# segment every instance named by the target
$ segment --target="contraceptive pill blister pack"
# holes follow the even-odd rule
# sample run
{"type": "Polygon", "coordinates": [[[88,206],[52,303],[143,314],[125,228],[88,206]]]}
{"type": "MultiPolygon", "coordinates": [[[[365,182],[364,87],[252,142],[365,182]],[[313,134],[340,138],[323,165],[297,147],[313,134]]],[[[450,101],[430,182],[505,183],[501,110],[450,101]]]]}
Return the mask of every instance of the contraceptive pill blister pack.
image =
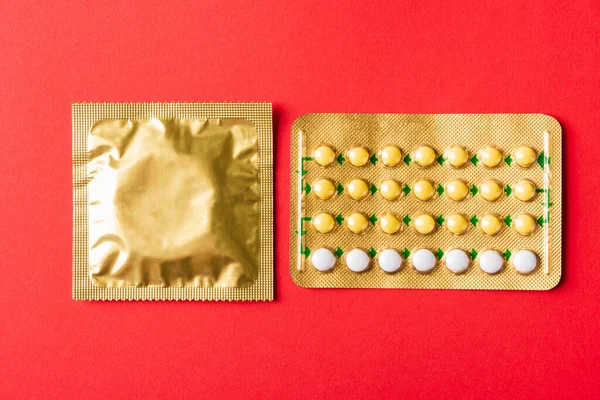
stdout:
{"type": "Polygon", "coordinates": [[[556,286],[561,276],[561,126],[554,118],[541,114],[307,114],[297,119],[292,128],[292,165],[290,271],[293,279],[300,286],[312,288],[426,288],[548,290],[556,286]]]}

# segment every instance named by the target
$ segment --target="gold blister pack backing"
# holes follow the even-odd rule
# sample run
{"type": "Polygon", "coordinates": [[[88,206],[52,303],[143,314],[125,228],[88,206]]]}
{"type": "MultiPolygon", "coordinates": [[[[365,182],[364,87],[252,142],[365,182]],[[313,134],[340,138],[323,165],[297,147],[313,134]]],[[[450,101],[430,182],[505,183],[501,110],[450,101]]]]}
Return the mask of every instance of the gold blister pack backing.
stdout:
{"type": "Polygon", "coordinates": [[[295,121],[292,128],[291,159],[292,166],[291,209],[290,272],[293,279],[300,286],[311,288],[413,288],[547,290],[557,286],[561,276],[561,197],[562,133],[560,125],[554,118],[541,114],[323,114],[306,114],[295,121]],[[333,271],[325,273],[319,272],[309,262],[309,254],[322,246],[334,251],[339,248],[346,254],[353,248],[373,249],[380,253],[384,248],[407,249],[412,253],[419,248],[447,251],[459,247],[467,252],[494,249],[504,254],[507,249],[513,254],[520,249],[530,249],[539,256],[539,267],[529,275],[518,274],[507,260],[503,271],[495,275],[486,275],[473,259],[466,273],[458,275],[451,273],[439,259],[435,269],[427,274],[418,273],[412,266],[409,257],[398,272],[391,274],[383,272],[373,259],[369,270],[359,274],[351,272],[343,263],[343,256],[338,258],[333,271]],[[506,225],[497,236],[487,236],[472,224],[463,236],[452,235],[441,226],[432,234],[423,237],[406,226],[399,234],[387,235],[374,226],[362,235],[351,234],[342,224],[329,234],[320,234],[313,231],[308,220],[317,211],[326,211],[345,217],[355,210],[378,217],[387,211],[412,217],[419,211],[429,212],[435,217],[458,212],[470,217],[491,213],[514,217],[522,212],[543,218],[543,222],[530,237],[522,237],[506,225]],[[395,201],[387,201],[377,193],[360,201],[352,200],[344,193],[329,200],[319,200],[305,188],[318,178],[329,178],[342,185],[358,176],[377,186],[385,178],[391,178],[409,186],[423,177],[443,186],[452,179],[464,179],[470,187],[474,184],[478,187],[485,179],[495,179],[512,187],[520,179],[530,179],[541,190],[531,202],[525,203],[505,194],[496,202],[487,202],[478,194],[461,202],[451,201],[445,193],[427,202],[418,201],[411,193],[395,201]],[[502,148],[505,158],[521,145],[531,145],[539,154],[544,151],[543,162],[524,169],[504,161],[493,170],[471,162],[459,169],[451,168],[446,162],[424,169],[412,163],[386,169],[379,161],[362,168],[353,167],[346,161],[323,168],[310,159],[314,148],[322,144],[332,145],[338,156],[354,145],[364,145],[373,155],[388,144],[398,145],[404,156],[409,155],[420,145],[430,145],[439,155],[452,145],[462,145],[468,150],[470,158],[486,145],[492,144],[502,148]]]}
{"type": "Polygon", "coordinates": [[[72,108],[73,146],[73,258],[72,296],[76,300],[273,300],[273,183],[272,108],[270,103],[73,103],[72,108]],[[98,121],[120,119],[142,120],[151,118],[162,119],[243,119],[251,122],[256,127],[258,138],[258,176],[260,188],[259,210],[259,241],[258,276],[252,284],[244,287],[156,286],[136,286],[104,287],[95,285],[90,277],[89,254],[89,198],[88,191],[90,154],[88,144],[89,135],[92,128],[98,121]]]}

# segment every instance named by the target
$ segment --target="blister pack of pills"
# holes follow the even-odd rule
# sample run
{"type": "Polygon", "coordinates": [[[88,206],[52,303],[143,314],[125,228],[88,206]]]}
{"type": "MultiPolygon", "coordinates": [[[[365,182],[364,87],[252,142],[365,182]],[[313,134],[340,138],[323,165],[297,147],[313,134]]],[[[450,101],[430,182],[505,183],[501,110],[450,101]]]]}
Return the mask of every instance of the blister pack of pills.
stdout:
{"type": "Polygon", "coordinates": [[[417,288],[543,290],[554,288],[561,278],[561,126],[553,117],[539,114],[306,114],[293,123],[291,156],[292,162],[290,271],[293,279],[300,286],[312,288],[417,288]]]}

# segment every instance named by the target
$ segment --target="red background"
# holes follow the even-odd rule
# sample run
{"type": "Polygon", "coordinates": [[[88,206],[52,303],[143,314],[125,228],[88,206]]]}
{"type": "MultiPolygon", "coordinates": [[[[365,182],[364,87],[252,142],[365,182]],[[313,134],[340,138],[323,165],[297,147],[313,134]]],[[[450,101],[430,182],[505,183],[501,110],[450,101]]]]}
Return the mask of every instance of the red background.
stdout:
{"type": "Polygon", "coordinates": [[[600,275],[598,265],[599,126],[600,6],[597,1],[507,1],[467,2],[322,1],[300,2],[234,1],[178,2],[124,1],[99,7],[92,2],[54,1],[36,3],[0,1],[0,203],[3,238],[0,243],[0,398],[72,398],[81,397],[132,398],[294,398],[333,397],[346,398],[455,396],[481,398],[499,397],[558,398],[600,395],[600,275]],[[549,292],[398,290],[310,290],[297,287],[288,276],[290,126],[304,112],[436,112],[545,112],[557,118],[564,128],[564,275],[561,285],[549,292]],[[79,302],[71,301],[71,101],[273,101],[276,161],[276,301],[271,303],[79,302]]]}

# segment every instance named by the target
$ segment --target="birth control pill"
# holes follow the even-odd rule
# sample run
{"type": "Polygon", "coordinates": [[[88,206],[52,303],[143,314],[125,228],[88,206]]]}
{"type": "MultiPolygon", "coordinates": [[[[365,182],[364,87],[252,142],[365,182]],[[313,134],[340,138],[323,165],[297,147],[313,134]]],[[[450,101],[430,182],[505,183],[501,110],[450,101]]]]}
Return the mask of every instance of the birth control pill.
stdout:
{"type": "Polygon", "coordinates": [[[469,189],[466,183],[462,180],[453,180],[448,182],[446,186],[446,193],[449,198],[454,201],[461,201],[465,199],[469,193],[469,189]]]}
{"type": "Polygon", "coordinates": [[[529,202],[535,197],[536,193],[536,185],[528,179],[520,179],[517,183],[514,188],[514,193],[516,198],[521,201],[525,202],[529,202]]]}
{"type": "Polygon", "coordinates": [[[312,225],[317,232],[325,234],[330,232],[334,229],[335,225],[335,221],[332,215],[328,213],[323,212],[316,215],[312,218],[312,225]]]}
{"type": "Polygon", "coordinates": [[[322,178],[315,181],[312,186],[312,190],[319,199],[326,200],[331,198],[335,195],[336,191],[334,183],[330,179],[322,178]]]}
{"type": "Polygon", "coordinates": [[[523,236],[527,236],[531,235],[534,231],[536,227],[536,222],[535,218],[531,215],[526,213],[521,213],[514,219],[512,224],[515,231],[519,234],[523,236]]]}
{"type": "Polygon", "coordinates": [[[447,161],[449,165],[455,168],[459,168],[464,166],[468,161],[469,157],[468,153],[465,148],[461,146],[456,145],[448,148],[445,155],[447,161]]]}
{"type": "Polygon", "coordinates": [[[447,268],[452,272],[456,274],[459,274],[467,270],[468,266],[469,268],[470,261],[469,257],[466,252],[460,249],[453,249],[446,253],[444,258],[444,262],[447,268]]]}
{"type": "Polygon", "coordinates": [[[386,200],[392,201],[398,199],[402,192],[401,189],[400,184],[396,181],[392,179],[385,179],[380,185],[379,191],[382,197],[386,200]]]}
{"type": "Polygon", "coordinates": [[[386,213],[379,218],[379,226],[382,231],[387,234],[394,234],[400,231],[401,226],[401,222],[397,215],[390,213],[386,213]]]}
{"type": "Polygon", "coordinates": [[[353,233],[358,234],[363,233],[369,227],[369,223],[366,215],[362,213],[357,212],[352,214],[346,218],[346,225],[348,229],[353,233]]]}
{"type": "Polygon", "coordinates": [[[414,229],[417,233],[424,235],[428,235],[434,231],[436,227],[436,223],[432,215],[427,213],[423,213],[416,216],[413,223],[414,229]]]}
{"type": "Polygon", "coordinates": [[[330,250],[326,248],[320,248],[314,251],[310,257],[310,261],[314,268],[321,272],[325,272],[329,271],[334,267],[336,260],[334,253],[330,250]]]}
{"type": "Polygon", "coordinates": [[[451,233],[455,235],[460,235],[464,234],[467,230],[469,225],[469,221],[463,214],[455,213],[456,214],[451,214],[446,217],[446,221],[445,225],[447,230],[451,233]]]}
{"type": "Polygon", "coordinates": [[[379,255],[377,259],[378,264],[382,270],[388,273],[394,273],[400,269],[403,263],[403,259],[399,252],[393,249],[384,249],[379,255]]]}
{"type": "Polygon", "coordinates": [[[479,266],[485,273],[490,274],[495,274],[501,271],[504,265],[504,260],[501,254],[494,250],[485,250],[480,254],[479,259],[479,266]]]}
{"type": "Polygon", "coordinates": [[[420,249],[415,251],[411,257],[412,264],[415,269],[419,272],[425,273],[430,271],[436,266],[437,260],[433,252],[428,249],[420,249]]]}
{"type": "Polygon", "coordinates": [[[514,157],[515,163],[519,166],[523,168],[527,168],[533,165],[537,158],[537,153],[532,147],[528,146],[521,146],[514,150],[514,157]]]}
{"type": "Polygon", "coordinates": [[[356,146],[352,148],[347,152],[347,156],[349,163],[353,166],[358,167],[362,167],[366,165],[369,160],[369,151],[364,147],[360,146],[356,146]]]}
{"type": "Polygon", "coordinates": [[[345,257],[345,262],[347,267],[352,271],[358,273],[363,272],[369,268],[370,261],[370,257],[364,250],[356,248],[347,253],[345,257]]]}
{"type": "Polygon", "coordinates": [[[501,197],[502,193],[502,185],[498,181],[494,180],[488,180],[483,182],[480,186],[480,191],[482,198],[490,202],[496,201],[501,197]]]}
{"type": "Polygon", "coordinates": [[[396,146],[385,146],[380,152],[379,156],[382,163],[387,167],[394,167],[398,165],[402,160],[402,153],[400,149],[396,146]]]}
{"type": "Polygon", "coordinates": [[[414,151],[413,158],[416,164],[420,167],[426,168],[431,166],[435,162],[436,156],[435,150],[428,146],[420,146],[414,151]]]}
{"type": "Polygon", "coordinates": [[[538,264],[538,259],[537,255],[533,252],[529,250],[524,249],[516,252],[511,259],[511,263],[517,272],[523,274],[529,274],[537,268],[538,264]]]}
{"type": "Polygon", "coordinates": [[[480,228],[486,235],[493,236],[498,234],[502,228],[502,223],[500,219],[497,215],[493,214],[485,214],[480,221],[480,228]]]}
{"type": "Polygon", "coordinates": [[[493,168],[498,166],[502,162],[503,155],[502,151],[498,148],[494,146],[488,145],[480,150],[479,155],[480,160],[483,165],[489,168],[493,168]]]}
{"type": "Polygon", "coordinates": [[[335,152],[331,146],[325,145],[321,145],[314,150],[313,154],[313,158],[317,164],[323,167],[327,167],[333,163],[335,159],[335,152]]]}
{"type": "Polygon", "coordinates": [[[424,179],[414,182],[413,189],[413,193],[416,198],[422,201],[427,201],[431,199],[435,194],[435,189],[434,185],[431,181],[424,179]]]}
{"type": "Polygon", "coordinates": [[[346,187],[346,191],[349,197],[355,200],[359,200],[363,199],[367,196],[369,192],[369,188],[367,182],[361,179],[353,179],[347,183],[346,187]]]}

